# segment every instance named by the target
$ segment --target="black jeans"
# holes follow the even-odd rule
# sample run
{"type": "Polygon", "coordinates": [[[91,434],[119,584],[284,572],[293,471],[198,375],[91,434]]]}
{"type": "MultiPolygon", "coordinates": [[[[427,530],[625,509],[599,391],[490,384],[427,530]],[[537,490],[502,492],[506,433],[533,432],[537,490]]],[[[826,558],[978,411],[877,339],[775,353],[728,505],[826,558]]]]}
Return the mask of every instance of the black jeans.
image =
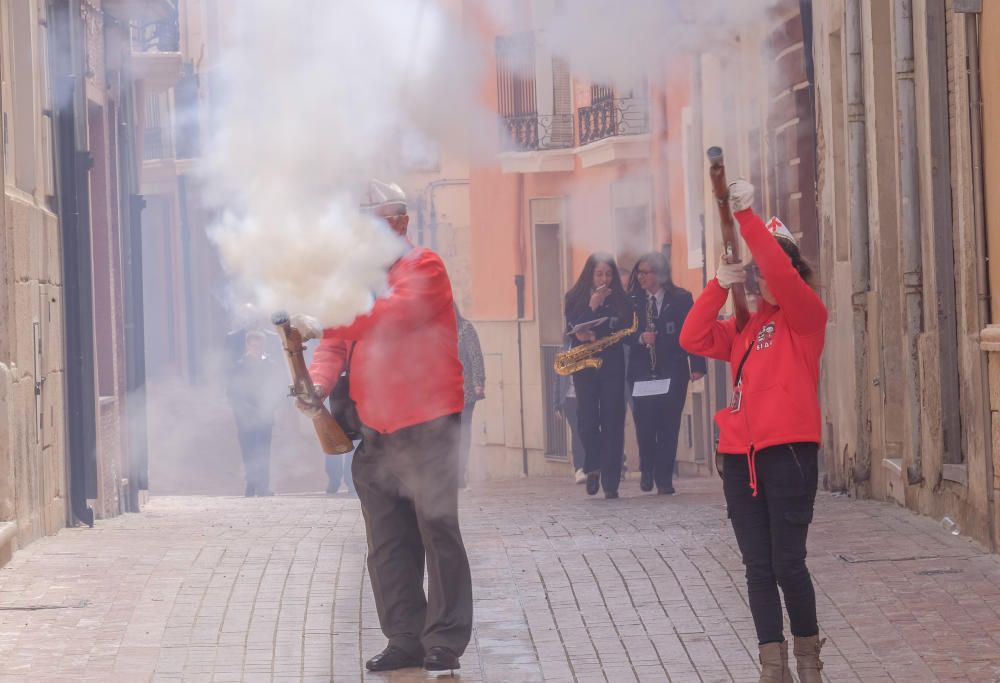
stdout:
{"type": "Polygon", "coordinates": [[[780,585],[788,613],[792,635],[799,637],[818,635],[815,591],[805,562],[808,528],[812,520],[818,480],[818,445],[814,443],[797,443],[771,447],[755,453],[758,493],[755,497],[750,486],[749,458],[745,455],[725,455],[723,463],[723,484],[729,515],[745,565],[750,607],[760,644],[784,641],[782,610],[778,589],[780,585]]]}
{"type": "Polygon", "coordinates": [[[679,380],[672,384],[667,394],[635,398],[632,401],[641,472],[652,474],[658,490],[673,491],[672,482],[675,466],[679,435],[688,384],[686,380],[679,380]]]}
{"type": "Polygon", "coordinates": [[[573,375],[574,386],[577,397],[578,428],[585,451],[584,471],[588,473],[600,472],[602,490],[617,493],[621,478],[624,449],[624,428],[626,407],[624,354],[620,348],[613,347],[600,356],[604,362],[601,368],[581,370],[573,375]]]}
{"type": "Polygon", "coordinates": [[[353,457],[352,472],[365,523],[368,546],[367,563],[380,625],[390,644],[416,656],[434,646],[442,646],[461,656],[472,636],[473,600],[470,568],[459,525],[458,488],[460,414],[453,414],[386,434],[364,428],[361,444],[353,457]],[[427,594],[423,590],[425,564],[428,578],[427,594]]]}

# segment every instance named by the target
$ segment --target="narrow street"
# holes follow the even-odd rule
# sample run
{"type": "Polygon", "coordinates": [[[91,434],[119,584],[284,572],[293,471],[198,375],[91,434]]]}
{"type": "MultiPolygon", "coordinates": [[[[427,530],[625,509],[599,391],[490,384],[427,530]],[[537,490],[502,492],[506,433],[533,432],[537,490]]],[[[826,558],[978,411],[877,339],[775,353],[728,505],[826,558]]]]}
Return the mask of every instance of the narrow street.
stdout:
{"type": "MultiPolygon", "coordinates": [[[[364,566],[363,526],[357,500],[341,496],[301,495],[259,499],[228,497],[155,497],[144,512],[98,522],[95,528],[65,529],[22,550],[0,572],[0,681],[298,681],[423,680],[423,671],[365,676],[362,661],[383,647],[364,566]]],[[[463,494],[464,529],[474,572],[476,607],[475,636],[456,676],[467,681],[756,681],[755,644],[740,563],[716,480],[681,480],[677,497],[640,496],[634,479],[623,485],[623,500],[588,499],[580,488],[560,478],[482,485],[463,494]]],[[[821,493],[810,540],[810,563],[817,589],[829,681],[999,681],[1000,673],[1000,560],[928,519],[891,505],[821,493]]]]}

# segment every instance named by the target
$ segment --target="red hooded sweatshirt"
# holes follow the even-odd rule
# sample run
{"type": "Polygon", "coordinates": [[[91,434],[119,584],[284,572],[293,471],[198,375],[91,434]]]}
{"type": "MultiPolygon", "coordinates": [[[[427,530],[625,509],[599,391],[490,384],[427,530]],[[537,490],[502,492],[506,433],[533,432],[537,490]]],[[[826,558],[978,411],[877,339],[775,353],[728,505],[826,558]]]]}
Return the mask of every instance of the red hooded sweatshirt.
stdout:
{"type": "Polygon", "coordinates": [[[437,254],[425,248],[414,248],[392,266],[388,274],[389,294],[377,300],[370,313],[357,317],[350,326],[327,329],[314,354],[310,369],[312,381],[321,386],[321,396],[328,396],[344,368],[351,343],[356,342],[350,362],[350,395],[356,404],[359,417],[366,426],[381,433],[389,433],[450,414],[460,413],[464,407],[463,369],[458,356],[457,327],[450,281],[444,264],[437,254]]]}
{"type": "Polygon", "coordinates": [[[746,359],[741,377],[742,399],[740,410],[733,413],[729,407],[717,412],[715,418],[720,430],[719,453],[752,455],[755,451],[781,444],[821,441],[821,416],[818,397],[820,358],[824,344],[827,310],[817,293],[800,277],[789,258],[758,216],[750,208],[735,214],[742,235],[778,305],[772,305],[760,299],[759,307],[738,334],[734,316],[719,322],[718,316],[730,293],[714,279],[709,282],[689,313],[680,335],[680,343],[689,353],[729,361],[734,383],[739,365],[749,347],[753,347],[746,359]]]}

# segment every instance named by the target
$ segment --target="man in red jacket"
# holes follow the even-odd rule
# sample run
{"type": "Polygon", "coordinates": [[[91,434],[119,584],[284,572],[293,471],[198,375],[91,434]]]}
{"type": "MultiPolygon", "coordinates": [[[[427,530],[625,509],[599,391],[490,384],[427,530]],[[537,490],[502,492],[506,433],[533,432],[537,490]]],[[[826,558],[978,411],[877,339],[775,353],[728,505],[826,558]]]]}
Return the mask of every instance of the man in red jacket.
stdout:
{"type": "MultiPolygon", "coordinates": [[[[473,607],[470,568],[460,532],[458,514],[458,450],[461,413],[464,407],[463,372],[457,349],[457,327],[450,281],[442,260],[433,250],[411,247],[388,271],[389,294],[377,300],[372,309],[345,327],[325,329],[309,370],[323,397],[328,396],[345,366],[349,377],[350,394],[363,426],[361,443],[353,459],[352,474],[365,521],[368,546],[368,567],[381,628],[389,645],[365,664],[370,671],[386,671],[423,665],[427,670],[455,670],[470,639],[473,607]],[[425,558],[428,572],[428,594],[423,591],[425,558]]],[[[398,186],[372,180],[363,209],[386,222],[399,235],[405,238],[408,222],[406,198],[398,186]]]]}

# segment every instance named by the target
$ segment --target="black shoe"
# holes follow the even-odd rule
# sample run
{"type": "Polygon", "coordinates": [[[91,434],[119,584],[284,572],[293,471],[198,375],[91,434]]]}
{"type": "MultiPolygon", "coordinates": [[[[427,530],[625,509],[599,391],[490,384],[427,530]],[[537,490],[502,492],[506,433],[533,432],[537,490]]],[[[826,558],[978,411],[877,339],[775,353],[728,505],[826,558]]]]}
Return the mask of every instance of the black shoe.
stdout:
{"type": "Polygon", "coordinates": [[[245,488],[244,497],[253,497],[255,494],[255,487],[251,484],[248,483],[245,488]]]}
{"type": "Polygon", "coordinates": [[[618,491],[609,491],[605,492],[605,498],[608,499],[615,499],[619,498],[619,495],[618,491]]]}
{"type": "Polygon", "coordinates": [[[424,659],[423,665],[426,670],[431,671],[451,671],[460,669],[460,664],[458,656],[448,649],[440,646],[433,646],[429,650],[424,659]]]}
{"type": "Polygon", "coordinates": [[[676,490],[672,487],[658,487],[658,494],[663,495],[674,495],[676,490]]]}
{"type": "Polygon", "coordinates": [[[257,494],[258,497],[270,497],[274,496],[274,492],[270,490],[266,490],[257,494]]]}
{"type": "Polygon", "coordinates": [[[588,495],[596,495],[600,489],[600,474],[596,472],[587,474],[586,487],[586,491],[588,495]]]}
{"type": "Polygon", "coordinates": [[[654,484],[654,480],[652,472],[644,472],[641,474],[640,485],[640,489],[644,492],[649,492],[653,490],[654,484]]]}
{"type": "Polygon", "coordinates": [[[384,671],[389,671],[407,668],[413,668],[421,666],[422,662],[422,658],[418,655],[412,655],[393,645],[389,645],[384,650],[367,661],[365,666],[368,670],[373,672],[384,671]]]}

